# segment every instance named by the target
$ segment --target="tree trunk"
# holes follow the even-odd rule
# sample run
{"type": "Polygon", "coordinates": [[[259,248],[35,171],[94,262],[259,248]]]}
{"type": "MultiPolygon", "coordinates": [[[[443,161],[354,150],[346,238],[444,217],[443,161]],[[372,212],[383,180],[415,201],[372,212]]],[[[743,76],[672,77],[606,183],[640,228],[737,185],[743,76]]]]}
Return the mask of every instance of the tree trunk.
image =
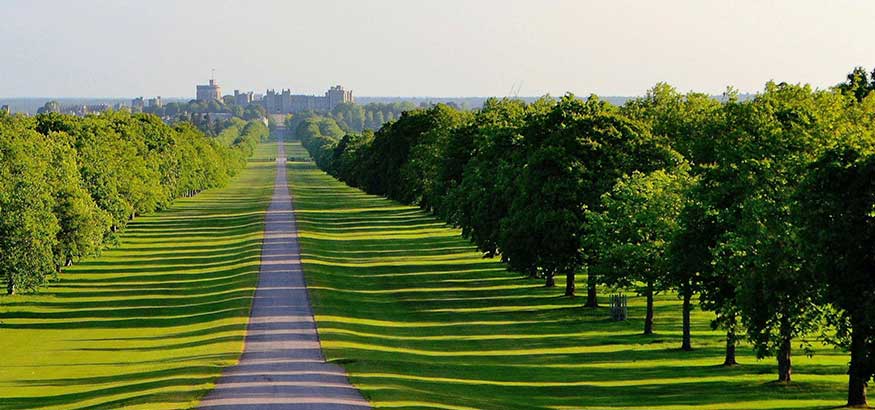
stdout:
{"type": "Polygon", "coordinates": [[[728,367],[737,365],[736,356],[736,337],[734,329],[734,319],[732,325],[727,329],[725,357],[723,365],[724,366],[728,367]]]}
{"type": "Polygon", "coordinates": [[[14,295],[15,293],[15,284],[14,280],[11,276],[7,276],[7,295],[14,295]]]}
{"type": "Polygon", "coordinates": [[[866,346],[866,338],[862,331],[863,327],[855,324],[852,329],[852,334],[850,350],[851,356],[849,371],[848,393],[847,404],[848,407],[868,408],[867,393],[867,384],[869,377],[864,370],[867,351],[866,346]]]}
{"type": "Polygon", "coordinates": [[[65,267],[69,267],[73,265],[73,258],[69,256],[66,259],[65,263],[65,267]]]}
{"type": "Polygon", "coordinates": [[[554,275],[552,272],[548,272],[546,273],[545,274],[545,287],[546,287],[550,288],[555,287],[555,280],[554,275]]]}
{"type": "Polygon", "coordinates": [[[572,271],[566,274],[566,278],[565,295],[571,297],[575,296],[575,273],[572,271]]]}
{"type": "Polygon", "coordinates": [[[681,349],[684,351],[688,351],[692,350],[691,343],[690,315],[691,313],[691,293],[689,286],[687,286],[683,296],[683,315],[682,344],[681,349]]]}
{"type": "Polygon", "coordinates": [[[777,355],[778,367],[778,381],[784,383],[791,383],[791,378],[792,368],[791,359],[792,341],[784,329],[781,331],[783,339],[780,344],[777,355]]]}
{"type": "Polygon", "coordinates": [[[653,335],[653,287],[652,282],[647,282],[646,297],[647,300],[646,305],[646,314],[644,326],[644,335],[653,335]]]}
{"type": "Polygon", "coordinates": [[[587,300],[584,306],[590,308],[597,308],[598,306],[595,275],[591,272],[588,272],[587,277],[587,300]]]}

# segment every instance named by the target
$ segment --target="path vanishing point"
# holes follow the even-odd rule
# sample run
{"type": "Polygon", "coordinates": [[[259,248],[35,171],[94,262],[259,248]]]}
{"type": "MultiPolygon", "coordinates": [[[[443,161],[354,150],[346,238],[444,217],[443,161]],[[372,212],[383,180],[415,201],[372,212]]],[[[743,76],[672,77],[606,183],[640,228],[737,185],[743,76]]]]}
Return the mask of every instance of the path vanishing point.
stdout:
{"type": "Polygon", "coordinates": [[[303,274],[294,212],[288,187],[285,149],[281,137],[278,144],[275,185],[271,203],[267,211],[259,277],[250,315],[244,350],[239,363],[224,370],[213,391],[207,394],[198,407],[204,410],[325,410],[370,409],[368,403],[350,383],[343,368],[326,362],[323,355],[303,274]]]}

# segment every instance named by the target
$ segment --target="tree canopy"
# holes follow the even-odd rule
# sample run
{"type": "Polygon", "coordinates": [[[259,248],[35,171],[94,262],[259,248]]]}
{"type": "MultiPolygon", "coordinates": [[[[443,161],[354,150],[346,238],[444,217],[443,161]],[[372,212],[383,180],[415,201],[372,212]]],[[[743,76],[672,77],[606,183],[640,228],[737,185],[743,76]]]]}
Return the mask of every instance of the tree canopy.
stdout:
{"type": "Polygon", "coordinates": [[[19,115],[0,116],[0,262],[0,275],[6,283],[8,293],[34,290],[78,259],[94,255],[116,240],[116,234],[135,216],[166,208],[176,197],[193,195],[203,190],[223,185],[244,166],[258,142],[267,138],[267,129],[260,121],[240,122],[224,134],[226,138],[210,138],[189,124],[167,125],[154,115],[107,111],[98,116],[78,117],[50,112],[32,118],[19,115]]]}
{"type": "MultiPolygon", "coordinates": [[[[735,364],[736,339],[746,338],[759,357],[776,356],[779,381],[790,383],[793,340],[815,341],[825,330],[836,328],[833,336],[820,339],[851,350],[850,404],[865,403],[865,386],[873,374],[869,278],[873,253],[868,232],[874,201],[871,188],[871,148],[875,143],[875,82],[867,71],[858,67],[833,89],[815,90],[809,86],[770,82],[759,95],[741,97],[731,88],[720,98],[694,92],[683,94],[663,82],[618,108],[593,97],[545,98],[530,104],[515,99],[490,100],[472,114],[441,105],[409,110],[372,133],[360,133],[361,113],[347,106],[328,116],[300,121],[297,134],[321,168],[353,186],[431,211],[458,227],[487,256],[500,256],[510,269],[553,285],[556,274],[565,274],[565,295],[574,296],[576,273],[586,273],[589,284],[587,306],[597,306],[596,283],[637,290],[648,296],[659,290],[674,290],[684,301],[683,350],[692,350],[688,316],[696,294],[700,307],[715,313],[714,325],[726,329],[726,366],[735,364]]],[[[645,334],[653,330],[652,308],[647,309],[645,334]]]]}

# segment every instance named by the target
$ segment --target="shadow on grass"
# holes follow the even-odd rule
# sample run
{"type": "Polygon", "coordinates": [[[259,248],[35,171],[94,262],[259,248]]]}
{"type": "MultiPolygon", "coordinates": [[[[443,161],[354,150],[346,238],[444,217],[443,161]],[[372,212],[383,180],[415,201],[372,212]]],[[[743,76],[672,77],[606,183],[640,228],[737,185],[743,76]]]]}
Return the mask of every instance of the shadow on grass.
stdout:
{"type": "MultiPolygon", "coordinates": [[[[145,404],[150,408],[181,408],[199,397],[220,374],[222,368],[239,358],[259,269],[264,213],[271,195],[275,163],[253,163],[229,187],[178,200],[172,208],[158,214],[142,216],[131,222],[121,237],[121,246],[108,250],[99,258],[83,261],[65,271],[58,280],[39,294],[0,298],[0,335],[12,350],[3,353],[23,357],[17,361],[5,361],[0,367],[0,409],[70,408],[113,409],[145,404]]],[[[259,147],[261,155],[275,146],[259,147]]]]}
{"type": "Polygon", "coordinates": [[[327,358],[346,367],[353,381],[373,403],[408,403],[411,408],[447,408],[453,406],[483,409],[679,407],[700,408],[817,408],[828,402],[842,403],[847,358],[821,349],[812,360],[796,360],[797,382],[789,386],[770,385],[776,371],[773,361],[757,361],[749,349],[739,346],[739,367],[716,366],[723,360],[724,334],[710,330],[711,314],[696,311],[693,316],[693,351],[681,352],[681,305],[675,295],[658,295],[656,302],[656,335],[643,336],[644,298],[630,297],[629,321],[611,322],[607,309],[583,309],[583,299],[561,297],[564,278],[558,278],[557,289],[544,288],[542,281],[523,278],[495,260],[484,259],[460,233],[421,211],[347,187],[306,163],[290,163],[289,172],[299,225],[304,266],[327,358]]]}

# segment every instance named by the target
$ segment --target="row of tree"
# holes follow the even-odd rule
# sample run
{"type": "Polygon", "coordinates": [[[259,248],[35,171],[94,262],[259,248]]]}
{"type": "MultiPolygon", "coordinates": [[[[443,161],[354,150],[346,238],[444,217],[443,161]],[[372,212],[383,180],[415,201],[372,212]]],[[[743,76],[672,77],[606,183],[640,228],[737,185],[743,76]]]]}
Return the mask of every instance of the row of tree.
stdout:
{"type": "Polygon", "coordinates": [[[176,197],[191,196],[203,190],[221,186],[242,169],[258,142],[266,138],[269,132],[261,121],[251,121],[235,129],[234,136],[227,135],[225,141],[209,138],[190,124],[167,125],[154,115],[110,111],[97,116],[80,117],[53,113],[29,117],[21,115],[0,115],[0,275],[6,283],[8,295],[20,290],[34,290],[78,259],[97,254],[107,245],[116,241],[116,236],[134,216],[166,208],[176,197]]]}
{"type": "Polygon", "coordinates": [[[348,132],[360,133],[366,130],[377,130],[385,123],[397,119],[403,112],[416,109],[415,104],[408,102],[397,102],[393,103],[369,103],[364,105],[351,103],[343,103],[339,104],[330,111],[322,114],[335,120],[339,127],[348,132]]]}
{"type": "Polygon", "coordinates": [[[163,118],[181,118],[185,119],[192,118],[201,117],[205,114],[212,113],[222,113],[229,114],[235,117],[247,120],[259,119],[267,115],[265,108],[260,102],[252,102],[245,105],[234,104],[229,102],[214,100],[204,101],[192,100],[188,102],[172,102],[159,106],[148,106],[143,108],[143,112],[157,115],[163,118]]]}
{"type": "Polygon", "coordinates": [[[683,300],[683,350],[690,350],[690,310],[696,295],[702,308],[716,313],[714,324],[727,332],[725,365],[734,365],[736,340],[746,335],[759,357],[777,356],[779,381],[790,382],[792,342],[815,338],[851,350],[848,405],[866,404],[866,386],[875,369],[875,175],[875,83],[859,68],[842,84],[830,90],[814,90],[810,86],[768,83],[763,92],[743,101],[730,89],[722,100],[700,93],[681,94],[666,84],[659,84],[643,96],[616,107],[591,96],[583,101],[569,94],[558,100],[546,97],[529,105],[513,99],[489,100],[479,112],[462,112],[443,105],[408,112],[373,133],[347,134],[329,117],[311,117],[296,124],[297,135],[321,168],[356,188],[426,208],[455,225],[487,255],[501,257],[512,269],[543,280],[553,287],[555,274],[566,275],[565,295],[574,296],[576,273],[588,274],[587,306],[597,306],[596,284],[635,288],[648,298],[644,333],[653,332],[653,293],[674,290],[683,300]]]}

